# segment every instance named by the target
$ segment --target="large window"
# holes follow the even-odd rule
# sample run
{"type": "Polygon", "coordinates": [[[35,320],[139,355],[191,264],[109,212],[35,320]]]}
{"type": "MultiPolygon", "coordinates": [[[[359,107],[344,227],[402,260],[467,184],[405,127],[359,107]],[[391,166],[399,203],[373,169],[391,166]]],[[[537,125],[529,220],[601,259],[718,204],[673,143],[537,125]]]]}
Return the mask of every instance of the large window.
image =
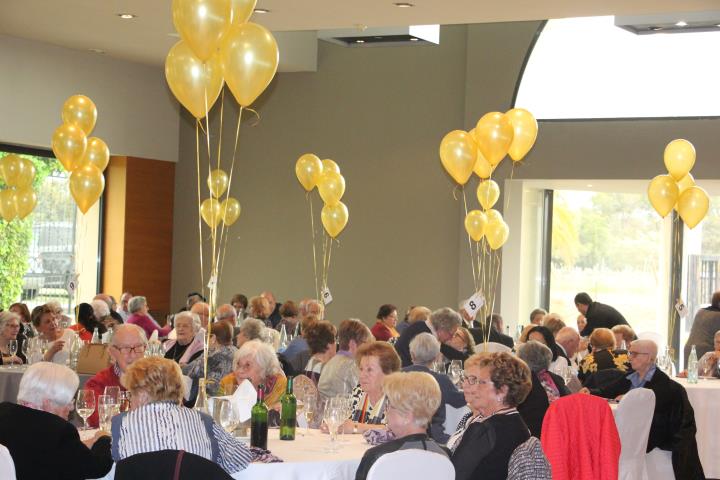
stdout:
{"type": "Polygon", "coordinates": [[[614,17],[588,17],[548,21],[532,51],[522,78],[515,106],[527,108],[539,119],[644,117],[720,116],[720,95],[715,94],[720,73],[720,62],[712,61],[720,48],[720,27],[718,32],[636,35],[614,25],[614,17]]]}

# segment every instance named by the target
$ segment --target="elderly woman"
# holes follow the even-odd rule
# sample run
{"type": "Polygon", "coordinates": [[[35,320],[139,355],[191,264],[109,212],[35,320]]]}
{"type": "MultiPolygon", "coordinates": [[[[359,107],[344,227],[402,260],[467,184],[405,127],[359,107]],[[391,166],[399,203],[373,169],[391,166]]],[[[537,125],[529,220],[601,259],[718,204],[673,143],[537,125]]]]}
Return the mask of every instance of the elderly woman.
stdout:
{"type": "Polygon", "coordinates": [[[615,325],[611,330],[615,336],[616,342],[616,349],[623,351],[627,351],[629,346],[636,338],[634,330],[628,325],[620,324],[622,325],[615,325]]]}
{"type": "Polygon", "coordinates": [[[304,370],[304,374],[310,378],[317,386],[324,365],[336,355],[336,347],[335,338],[338,330],[330,322],[324,321],[310,323],[309,327],[303,330],[303,337],[306,341],[309,347],[311,356],[304,370]]]}
{"type": "Polygon", "coordinates": [[[526,398],[517,408],[533,436],[540,438],[543,420],[546,412],[550,404],[562,396],[569,395],[570,391],[565,385],[563,378],[549,371],[552,353],[547,346],[531,339],[518,347],[517,356],[527,364],[531,371],[532,383],[532,389],[526,398]]]}
{"type": "Polygon", "coordinates": [[[10,306],[8,310],[19,315],[21,323],[21,330],[20,335],[29,338],[34,337],[35,333],[32,327],[31,315],[27,305],[23,303],[15,303],[10,306]]]}
{"type": "Polygon", "coordinates": [[[269,408],[278,409],[280,398],[284,392],[287,384],[287,380],[283,372],[278,359],[271,346],[259,340],[251,340],[244,343],[236,353],[233,362],[233,372],[221,379],[220,384],[225,394],[232,394],[237,386],[245,380],[249,380],[256,390],[262,385],[265,395],[265,403],[269,408]]]}
{"type": "Polygon", "coordinates": [[[126,323],[134,324],[137,325],[145,330],[147,337],[150,338],[155,330],[158,332],[158,337],[166,337],[172,329],[171,324],[161,328],[154,319],[149,316],[149,309],[146,297],[142,296],[136,296],[131,298],[128,304],[128,309],[130,313],[126,323]]]}
{"type": "Polygon", "coordinates": [[[22,344],[25,339],[18,336],[20,329],[20,317],[16,314],[12,312],[0,312],[0,365],[11,364],[22,364],[28,361],[22,353],[22,344]],[[14,340],[16,341],[16,350],[12,353],[9,348],[9,343],[14,340]]]}
{"type": "Polygon", "coordinates": [[[474,339],[472,335],[468,329],[464,327],[459,327],[451,339],[446,343],[456,350],[468,356],[474,354],[476,350],[476,347],[474,339]]]}
{"type": "Polygon", "coordinates": [[[263,321],[264,325],[272,329],[272,324],[268,319],[269,313],[272,312],[269,300],[265,297],[261,296],[256,296],[249,299],[248,315],[252,318],[258,319],[263,321]]]}
{"type": "Polygon", "coordinates": [[[397,309],[394,305],[388,304],[381,305],[376,316],[377,321],[370,330],[377,341],[388,341],[399,337],[399,334],[395,328],[398,320],[397,309]]]}
{"type": "Polygon", "coordinates": [[[266,327],[263,321],[255,318],[246,318],[240,326],[236,339],[236,347],[241,348],[244,343],[251,340],[257,340],[264,341],[265,336],[264,333],[266,327]]]}
{"type": "Polygon", "coordinates": [[[527,337],[527,341],[537,341],[547,346],[552,353],[550,368],[553,371],[558,371],[562,368],[566,367],[570,362],[566,357],[560,356],[564,353],[556,343],[554,336],[549,328],[542,326],[536,326],[529,330],[527,337]]]}
{"type": "Polygon", "coordinates": [[[46,362],[39,362],[28,367],[20,381],[17,403],[6,402],[0,403],[0,443],[9,449],[18,479],[40,479],[47,480],[99,478],[107,474],[112,465],[110,437],[99,434],[89,440],[81,442],[77,428],[66,420],[73,408],[74,398],[79,382],[77,374],[65,366],[46,362]]]}
{"type": "Polygon", "coordinates": [[[601,370],[615,369],[624,373],[629,370],[629,360],[626,352],[616,352],[615,336],[611,330],[606,328],[596,328],[591,334],[589,340],[592,347],[592,352],[583,358],[579,367],[578,378],[584,385],[590,375],[601,370]]]}
{"type": "Polygon", "coordinates": [[[77,323],[69,327],[69,329],[75,331],[82,342],[90,342],[92,339],[94,331],[97,327],[99,335],[101,335],[106,332],[106,327],[98,321],[94,314],[93,307],[87,303],[80,303],[77,308],[77,323]]]}
{"type": "Polygon", "coordinates": [[[121,377],[121,382],[131,393],[131,410],[112,418],[112,452],[114,461],[118,461],[136,454],[165,450],[182,450],[201,456],[218,464],[229,474],[245,469],[253,456],[244,444],[227,433],[207,415],[181,406],[183,393],[182,374],[177,363],[162,358],[151,357],[136,360],[121,377]]]}
{"type": "Polygon", "coordinates": [[[449,405],[455,408],[465,407],[466,403],[464,396],[452,382],[446,374],[436,372],[431,369],[432,364],[440,357],[440,343],[431,333],[421,333],[410,342],[410,349],[413,365],[402,368],[407,372],[423,372],[431,375],[438,384],[441,392],[441,401],[440,406],[433,414],[429,429],[430,435],[435,441],[445,444],[449,437],[444,431],[444,423],[446,418],[445,405],[449,405]]]}
{"type": "Polygon", "coordinates": [[[100,299],[96,299],[91,302],[92,309],[95,317],[107,330],[110,330],[123,322],[118,322],[111,314],[110,308],[106,302],[100,299]]]}
{"type": "Polygon", "coordinates": [[[463,382],[464,394],[472,413],[460,426],[457,432],[450,437],[447,445],[452,452],[451,457],[456,473],[456,480],[505,480],[507,476],[509,459],[516,447],[528,440],[530,433],[516,407],[523,402],[531,389],[532,385],[530,369],[523,361],[506,352],[475,354],[466,361],[463,382]]]}
{"type": "Polygon", "coordinates": [[[31,316],[33,324],[38,333],[38,337],[40,341],[49,343],[47,349],[43,355],[42,360],[55,362],[64,365],[69,357],[69,353],[72,343],[75,339],[75,333],[69,329],[62,329],[59,325],[56,310],[45,305],[41,305],[34,308],[31,316]]]}
{"type": "Polygon", "coordinates": [[[174,318],[175,322],[176,340],[168,340],[165,344],[166,351],[165,358],[170,359],[182,365],[186,365],[198,358],[202,357],[204,347],[204,343],[202,339],[196,337],[201,327],[200,319],[197,315],[187,311],[176,314],[174,318]]]}
{"type": "MultiPolygon", "coordinates": [[[[233,358],[238,349],[232,343],[232,326],[226,322],[220,321],[212,324],[207,364],[208,370],[206,389],[207,393],[212,396],[218,396],[220,389],[220,380],[232,372],[233,368],[233,358]]],[[[195,381],[204,378],[204,357],[201,355],[186,366],[181,367],[183,373],[195,381]]]]}
{"type": "Polygon", "coordinates": [[[427,373],[417,372],[399,372],[386,376],[383,382],[383,391],[387,401],[387,410],[386,417],[388,429],[394,433],[396,439],[373,447],[366,451],[357,470],[355,480],[365,480],[371,467],[379,457],[385,454],[407,449],[419,449],[447,456],[447,451],[427,436],[426,431],[428,423],[435,412],[441,405],[441,395],[439,386],[433,377],[427,373]]]}

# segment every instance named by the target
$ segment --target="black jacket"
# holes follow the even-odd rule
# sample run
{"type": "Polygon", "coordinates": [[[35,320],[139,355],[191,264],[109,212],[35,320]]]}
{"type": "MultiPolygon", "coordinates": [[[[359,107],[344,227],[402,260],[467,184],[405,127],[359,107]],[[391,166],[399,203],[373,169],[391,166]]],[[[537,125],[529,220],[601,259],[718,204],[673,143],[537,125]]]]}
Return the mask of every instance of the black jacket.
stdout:
{"type": "Polygon", "coordinates": [[[582,336],[589,336],[595,328],[606,328],[611,329],[615,326],[621,324],[628,325],[628,323],[621,313],[611,306],[596,302],[591,302],[585,315],[587,322],[587,324],[580,334],[582,336]]]}
{"type": "MultiPolygon", "coordinates": [[[[490,332],[489,336],[488,341],[502,344],[510,348],[514,348],[514,343],[513,338],[509,336],[496,331],[494,328],[490,328],[490,332]]],[[[474,328],[469,330],[470,331],[475,341],[476,345],[484,343],[485,339],[485,330],[482,328],[474,328]]]]}
{"type": "MultiPolygon", "coordinates": [[[[406,367],[412,365],[409,347],[410,343],[414,337],[421,333],[432,333],[430,329],[425,322],[418,321],[405,328],[395,344],[395,348],[402,362],[402,367],[406,367]]],[[[441,344],[441,353],[449,360],[466,360],[468,355],[442,343],[441,344]]]]}
{"type": "MultiPolygon", "coordinates": [[[[544,416],[550,404],[546,392],[539,379],[536,373],[532,371],[531,375],[532,381],[532,387],[530,392],[524,401],[517,408],[528,428],[533,436],[540,438],[544,416]]],[[[570,394],[563,379],[559,376],[551,372],[548,372],[553,380],[559,391],[559,395],[562,397],[570,394]]]]}
{"type": "Polygon", "coordinates": [[[90,450],[81,442],[76,427],[69,422],[53,414],[4,401],[0,406],[0,443],[8,448],[13,459],[18,480],[55,480],[80,480],[103,477],[111,468],[113,462],[110,451],[110,437],[100,437],[90,450]]]}
{"type": "Polygon", "coordinates": [[[372,466],[382,455],[405,449],[419,449],[448,456],[448,451],[423,434],[413,434],[375,446],[367,450],[363,456],[359,466],[356,472],[355,480],[365,480],[369,471],[372,466]]]}

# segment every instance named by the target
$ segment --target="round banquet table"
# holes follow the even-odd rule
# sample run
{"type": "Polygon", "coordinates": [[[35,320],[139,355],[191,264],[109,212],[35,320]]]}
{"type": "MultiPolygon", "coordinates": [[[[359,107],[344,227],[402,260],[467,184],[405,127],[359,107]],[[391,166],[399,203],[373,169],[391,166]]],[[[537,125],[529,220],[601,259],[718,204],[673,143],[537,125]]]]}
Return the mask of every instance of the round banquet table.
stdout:
{"type": "Polygon", "coordinates": [[[686,389],[690,403],[693,407],[697,429],[696,438],[699,456],[703,467],[704,473],[707,478],[720,478],[720,458],[717,454],[720,448],[720,431],[715,414],[714,407],[720,405],[720,379],[700,379],[697,384],[689,384],[686,379],[673,378],[686,389]]]}
{"type": "MultiPolygon", "coordinates": [[[[19,386],[22,376],[27,368],[27,365],[16,365],[12,367],[5,365],[0,367],[0,401],[16,403],[19,386]]],[[[92,377],[92,375],[79,374],[80,384],[80,388],[82,388],[88,379],[92,377]]]]}

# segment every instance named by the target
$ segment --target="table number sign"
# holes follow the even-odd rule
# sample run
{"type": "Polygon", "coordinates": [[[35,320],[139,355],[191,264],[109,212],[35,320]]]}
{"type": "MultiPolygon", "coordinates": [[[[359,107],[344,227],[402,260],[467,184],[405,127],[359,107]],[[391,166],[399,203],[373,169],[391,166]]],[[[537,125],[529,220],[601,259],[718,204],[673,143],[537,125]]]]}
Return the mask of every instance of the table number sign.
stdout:
{"type": "Polygon", "coordinates": [[[683,318],[687,317],[688,313],[687,308],[683,300],[682,299],[678,299],[675,305],[675,308],[681,318],[683,318]]]}
{"type": "Polygon", "coordinates": [[[324,305],[326,305],[330,304],[333,300],[333,298],[330,291],[328,287],[327,286],[322,289],[321,294],[324,305]]]}
{"type": "Polygon", "coordinates": [[[476,292],[476,293],[464,302],[463,308],[473,320],[479,311],[485,303],[484,295],[480,292],[476,292]]]}

